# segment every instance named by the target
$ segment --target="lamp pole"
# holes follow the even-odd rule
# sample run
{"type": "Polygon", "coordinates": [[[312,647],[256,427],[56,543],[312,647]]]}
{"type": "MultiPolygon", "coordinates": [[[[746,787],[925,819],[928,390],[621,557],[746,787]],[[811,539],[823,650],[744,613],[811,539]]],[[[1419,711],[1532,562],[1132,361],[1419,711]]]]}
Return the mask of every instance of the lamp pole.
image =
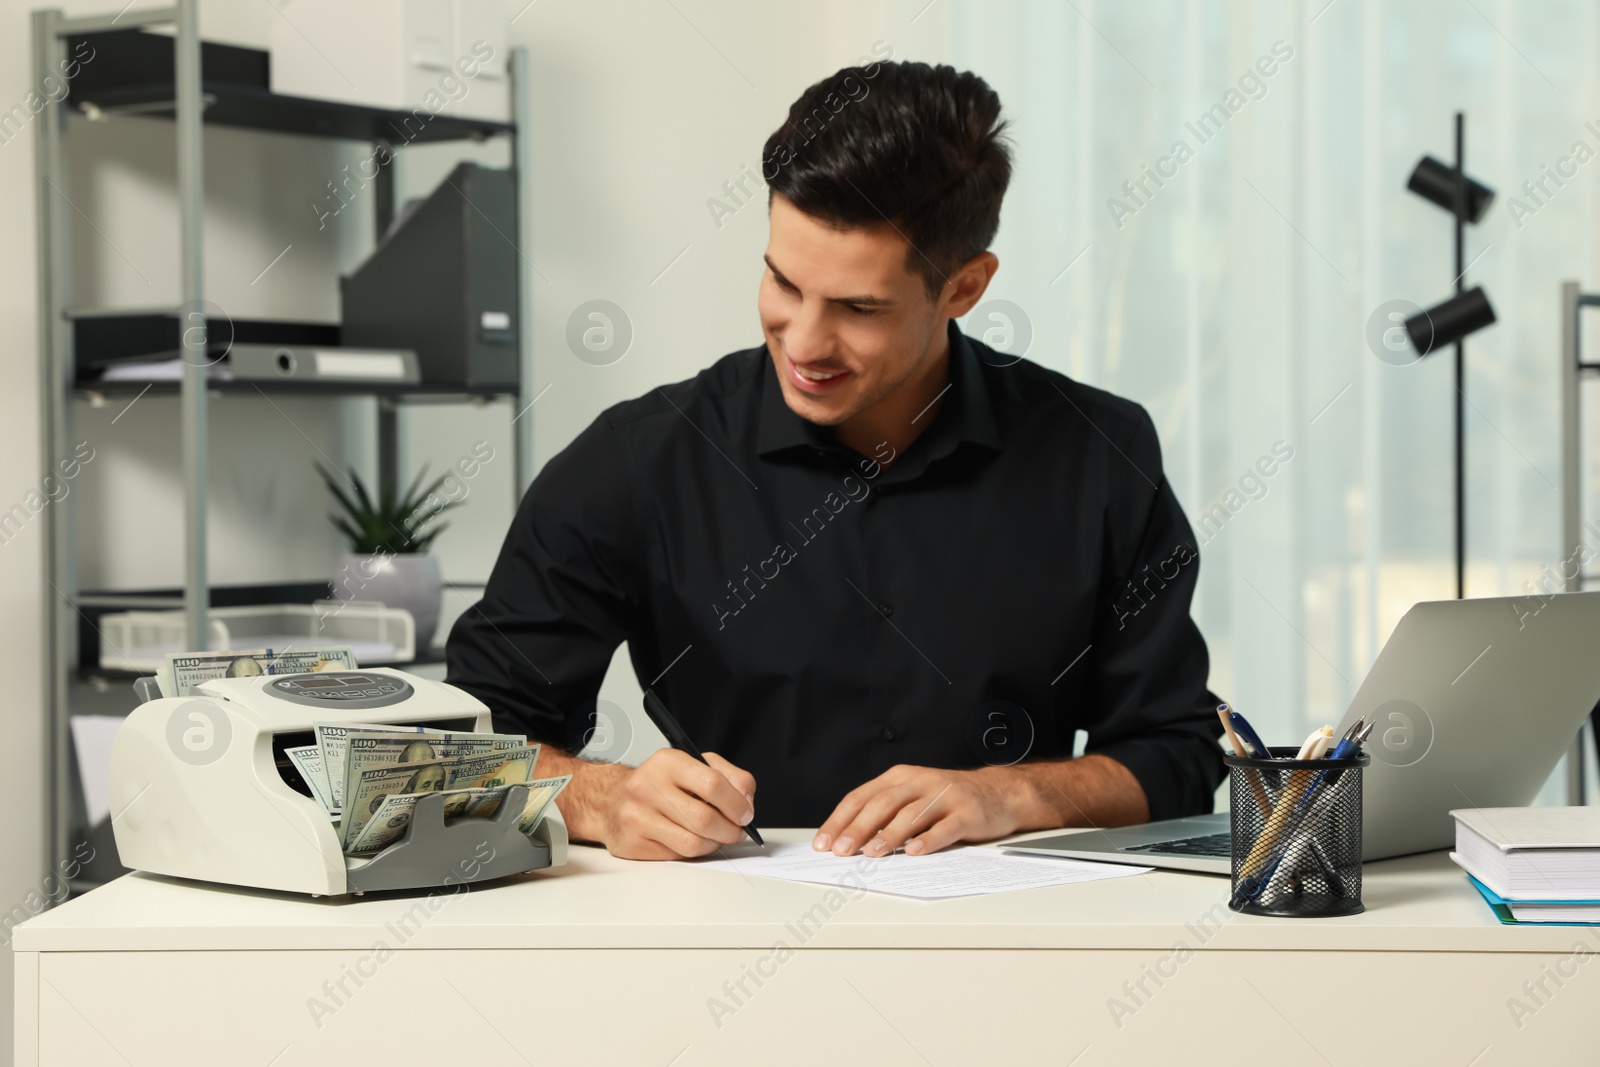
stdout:
{"type": "MultiPolygon", "coordinates": [[[[1455,342],[1455,526],[1456,598],[1464,598],[1465,564],[1464,363],[1464,336],[1455,342]]],[[[1455,173],[1454,196],[1455,262],[1455,290],[1458,296],[1464,292],[1464,233],[1466,209],[1466,191],[1464,167],[1464,113],[1459,111],[1455,114],[1455,173]]]]}

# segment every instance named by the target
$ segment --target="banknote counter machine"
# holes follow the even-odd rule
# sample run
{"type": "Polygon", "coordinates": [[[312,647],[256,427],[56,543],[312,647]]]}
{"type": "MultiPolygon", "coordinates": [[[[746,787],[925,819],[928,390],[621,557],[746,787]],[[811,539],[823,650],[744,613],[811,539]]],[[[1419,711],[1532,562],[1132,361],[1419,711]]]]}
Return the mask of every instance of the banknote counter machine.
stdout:
{"type": "Polygon", "coordinates": [[[567,831],[553,804],[536,828],[526,834],[517,827],[526,787],[518,785],[493,818],[444,820],[442,799],[428,796],[418,803],[403,837],[370,857],[343,854],[337,829],[283,751],[312,741],[314,723],[369,723],[463,731],[491,731],[490,709],[458,688],[388,668],[211,679],[200,684],[197,696],[159,697],[150,678],[135,688],[151,696],[130,713],[111,751],[110,787],[115,839],[122,863],[131,869],[198,880],[324,896],[456,885],[565,864],[567,831]]]}

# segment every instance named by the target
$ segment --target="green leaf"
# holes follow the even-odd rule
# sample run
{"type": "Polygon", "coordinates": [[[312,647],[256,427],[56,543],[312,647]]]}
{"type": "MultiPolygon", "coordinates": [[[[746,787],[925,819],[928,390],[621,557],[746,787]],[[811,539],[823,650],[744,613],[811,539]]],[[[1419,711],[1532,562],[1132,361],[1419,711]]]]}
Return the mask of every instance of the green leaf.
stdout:
{"type": "Polygon", "coordinates": [[[404,509],[404,513],[408,515],[415,510],[415,505],[411,503],[418,485],[423,481],[428,469],[428,464],[425,462],[401,498],[404,509]]]}
{"type": "Polygon", "coordinates": [[[437,536],[449,527],[450,523],[443,523],[431,529],[424,537],[415,540],[417,547],[416,552],[425,552],[437,536]]]}
{"type": "Polygon", "coordinates": [[[376,513],[376,509],[364,485],[356,472],[350,471],[349,479],[354,487],[362,506],[363,512],[369,515],[376,513]]]}
{"type": "Polygon", "coordinates": [[[345,517],[330,513],[329,518],[333,525],[342,533],[354,543],[358,543],[364,539],[361,531],[351,524],[345,517]]]}
{"type": "Polygon", "coordinates": [[[327,486],[350,517],[358,524],[362,521],[362,510],[347,496],[334,479],[332,474],[319,463],[315,463],[316,468],[327,486]]]}
{"type": "Polygon", "coordinates": [[[408,492],[407,498],[402,504],[405,514],[411,514],[451,476],[447,474],[441,475],[420,492],[416,492],[416,482],[408,492]]]}
{"type": "Polygon", "coordinates": [[[371,554],[381,550],[395,554],[422,553],[445,527],[432,525],[441,513],[459,505],[462,501],[445,501],[418,519],[414,529],[408,523],[426,501],[450,476],[447,472],[423,487],[428,468],[425,463],[399,500],[391,490],[381,491],[376,505],[358,476],[352,472],[347,479],[354,490],[354,497],[345,491],[332,471],[319,462],[313,464],[345,514],[329,514],[330,522],[350,544],[352,553],[371,554]]]}

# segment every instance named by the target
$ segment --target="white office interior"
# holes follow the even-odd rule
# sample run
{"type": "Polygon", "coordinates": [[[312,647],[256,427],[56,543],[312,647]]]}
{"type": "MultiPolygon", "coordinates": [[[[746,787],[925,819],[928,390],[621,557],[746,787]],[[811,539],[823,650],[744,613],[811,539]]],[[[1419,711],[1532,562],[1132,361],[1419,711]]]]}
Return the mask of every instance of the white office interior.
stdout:
{"type": "MultiPolygon", "coordinates": [[[[1010,117],[1016,164],[993,247],[1001,265],[965,333],[1144,406],[1159,433],[1165,476],[1195,529],[1202,560],[1192,612],[1211,652],[1210,688],[1277,742],[1339,720],[1403,616],[1423,600],[1526,597],[1525,612],[1584,585],[1579,546],[1600,546],[1599,396],[1580,367],[1584,297],[1600,285],[1600,3],[1537,2],[888,0],[742,4],[719,0],[480,0],[217,0],[182,0],[164,22],[146,0],[52,0],[56,18],[171,37],[191,11],[201,40],[271,55],[274,92],[405,112],[427,95],[448,120],[505,124],[506,134],[407,144],[393,155],[391,188],[371,178],[372,141],[202,122],[198,266],[187,253],[174,104],[85,107],[41,58],[42,0],[0,1],[0,589],[7,767],[0,779],[0,908],[33,917],[106,891],[80,879],[68,904],[60,868],[110,804],[65,716],[125,716],[138,702],[105,615],[167,607],[182,621],[197,497],[203,510],[205,582],[213,589],[336,582],[348,555],[318,463],[379,483],[384,449],[401,478],[451,473],[449,526],[429,549],[444,582],[433,648],[411,647],[416,677],[441,681],[450,624],[479,597],[526,483],[605,409],[763,342],[755,302],[769,232],[761,147],[803,88],[840,68],[879,59],[947,63],[988,80],[1010,117]],[[204,493],[188,483],[189,384],[51,383],[67,330],[52,313],[189,308],[195,276],[209,321],[338,323],[341,285],[374,252],[379,226],[440,186],[463,160],[519,172],[513,249],[529,379],[508,390],[445,397],[213,387],[204,404],[204,493]],[[1466,174],[1495,194],[1456,249],[1452,214],[1406,186],[1423,156],[1453,164],[1460,135],[1466,174]],[[1419,357],[1402,336],[1404,319],[1480,286],[1495,320],[1454,345],[1419,357]],[[495,43],[470,77],[454,66],[464,36],[425,50],[406,34],[435,7],[495,43]],[[588,359],[571,343],[575,313],[606,300],[631,338],[619,358],[588,359]],[[97,659],[76,655],[89,626],[97,659]]],[[[788,1062],[784,980],[822,1028],[833,1010],[865,1062],[949,1062],[994,1040],[1020,1062],[1138,1062],[1208,1019],[1201,967],[1237,988],[1254,972],[1219,953],[1138,996],[1121,989],[1183,938],[1203,958],[1210,903],[1227,904],[1227,880],[1165,875],[996,896],[1061,895],[1002,920],[969,902],[862,903],[857,960],[789,964],[725,1020],[704,1009],[749,945],[666,934],[657,942],[508,930],[539,903],[475,888],[461,941],[424,941],[443,975],[471,972],[474,952],[522,950],[526,994],[548,964],[639,1018],[639,1033],[602,1035],[599,1021],[560,1020],[598,1043],[594,1062],[788,1062]],[[891,980],[901,969],[980,987],[974,1010],[1075,998],[1100,1031],[1036,1042],[1017,1034],[1048,1020],[1024,1011],[948,1025],[891,980]],[[637,1002],[679,982],[698,987],[692,1024],[637,1002]],[[1183,879],[1160,920],[1139,918],[1135,901],[1168,892],[1160,878],[1183,879]],[[612,949],[622,977],[586,949],[612,949]]],[[[1600,1001],[1583,928],[1521,930],[1499,923],[1440,852],[1388,898],[1371,872],[1362,920],[1231,920],[1226,947],[1319,956],[1340,996],[1322,1004],[1256,979],[1274,1002],[1249,1009],[1291,1062],[1351,1061],[1363,1046],[1324,1038],[1355,982],[1444,983],[1415,993],[1417,1019],[1447,1018],[1464,996],[1485,1022],[1434,1047],[1432,1030],[1365,1052],[1366,1062],[1582,1062],[1577,1005],[1600,1001]],[[1457,950],[1485,959],[1450,978],[1432,964],[1457,950]],[[1443,884],[1459,895],[1434,909],[1427,894],[1443,884]]],[[[0,1055],[31,1063],[198,1063],[235,1023],[208,1016],[188,1040],[140,1037],[134,1012],[111,1013],[112,985],[228,979],[220,961],[169,971],[156,932],[118,942],[101,977],[65,964],[70,996],[37,957],[92,951],[109,904],[29,951],[37,977],[22,991],[8,951],[0,989],[13,1008],[0,1055]]],[[[302,990],[280,1034],[259,1011],[236,1023],[246,1062],[320,1063],[360,1053],[335,1019],[307,1024],[302,990]]],[[[1532,798],[1536,807],[1592,802],[1600,788],[1592,729],[1583,724],[1532,798]]],[[[661,746],[623,646],[600,692],[632,734],[632,762],[661,746]]],[[[253,890],[287,949],[306,949],[332,904],[253,890]]],[[[762,913],[748,878],[696,921],[757,924],[806,910],[798,896],[762,913]]],[[[473,1049],[509,1062],[550,1049],[522,1021],[473,1049]]],[[[216,913],[266,984],[288,957],[216,913]]],[[[441,1020],[480,1027],[518,1001],[509,985],[468,1012],[441,1005],[441,1020]]],[[[406,958],[385,978],[427,985],[434,964],[406,958]]],[[[625,893],[608,867],[592,906],[625,893]]],[[[194,994],[211,1014],[228,1001],[214,989],[194,994]]]]}

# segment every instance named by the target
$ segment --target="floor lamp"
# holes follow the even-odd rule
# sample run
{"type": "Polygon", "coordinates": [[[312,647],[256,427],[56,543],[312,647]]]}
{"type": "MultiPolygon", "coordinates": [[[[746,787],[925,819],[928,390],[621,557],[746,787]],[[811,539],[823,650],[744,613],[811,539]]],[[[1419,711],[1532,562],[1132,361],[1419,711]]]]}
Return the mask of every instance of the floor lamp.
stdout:
{"type": "Polygon", "coordinates": [[[1406,188],[1454,215],[1455,261],[1455,296],[1405,320],[1404,328],[1419,357],[1453,344],[1455,349],[1454,376],[1455,392],[1454,437],[1456,597],[1463,598],[1465,585],[1465,527],[1464,340],[1468,335],[1497,321],[1493,309],[1481,287],[1465,289],[1464,225],[1479,222],[1494,198],[1494,192],[1464,173],[1464,112],[1455,113],[1455,161],[1453,167],[1427,155],[1417,163],[1406,188]]]}

